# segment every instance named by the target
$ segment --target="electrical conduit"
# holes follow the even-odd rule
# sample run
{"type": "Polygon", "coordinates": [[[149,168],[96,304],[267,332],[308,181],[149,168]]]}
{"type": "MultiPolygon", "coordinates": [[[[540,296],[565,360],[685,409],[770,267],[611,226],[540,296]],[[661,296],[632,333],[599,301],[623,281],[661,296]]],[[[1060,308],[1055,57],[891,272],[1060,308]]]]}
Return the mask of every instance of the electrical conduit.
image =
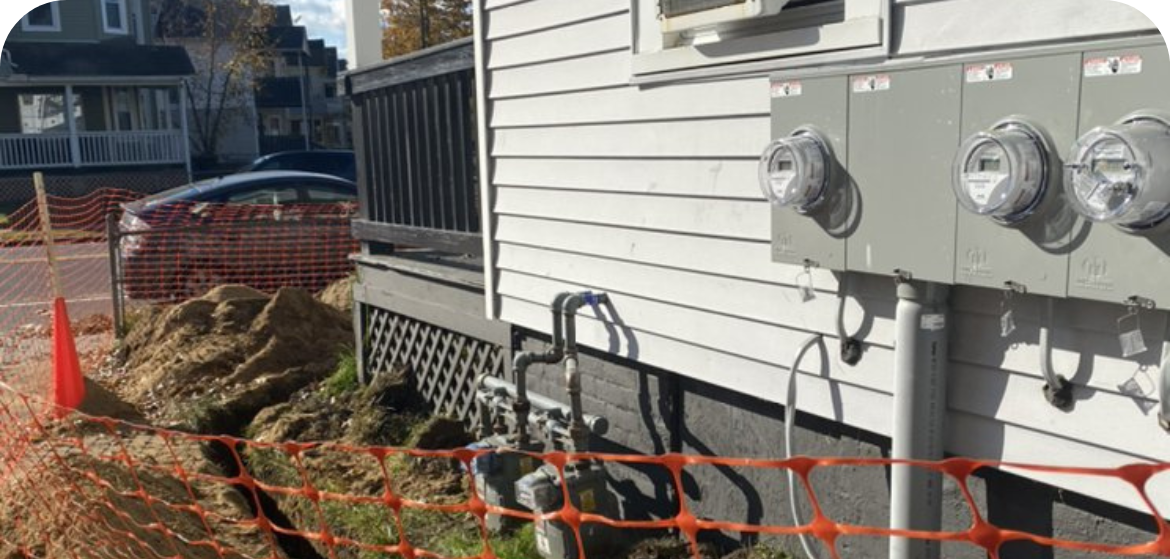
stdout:
{"type": "MultiPolygon", "coordinates": [[[[817,345],[823,346],[823,335],[813,335],[800,345],[789,368],[785,406],[785,459],[791,459],[795,454],[794,431],[795,427],[797,394],[797,377],[800,364],[808,350],[817,345]]],[[[797,499],[798,487],[794,470],[788,469],[786,472],[790,502],[790,508],[794,524],[801,527],[805,522],[802,517],[797,499]]],[[[808,559],[818,559],[818,555],[813,551],[811,542],[807,534],[802,533],[798,535],[802,547],[808,559]]]]}
{"type": "MultiPolygon", "coordinates": [[[[935,461],[943,459],[944,422],[946,411],[947,330],[947,286],[901,278],[897,283],[897,292],[894,388],[894,409],[891,457],[895,460],[914,460],[935,461]]],[[[893,465],[891,469],[891,529],[937,531],[941,529],[942,497],[942,474],[906,465],[893,465]]],[[[890,541],[889,559],[937,559],[940,554],[939,542],[893,537],[890,541]]]]}
{"type": "Polygon", "coordinates": [[[1048,402],[1058,409],[1065,410],[1070,409],[1073,402],[1072,393],[1072,383],[1065,377],[1056,373],[1053,368],[1050,341],[1050,337],[1054,319],[1054,299],[1047,297],[1046,317],[1039,330],[1039,342],[1041,358],[1041,371],[1046,384],[1043,388],[1044,395],[1048,402]]]}

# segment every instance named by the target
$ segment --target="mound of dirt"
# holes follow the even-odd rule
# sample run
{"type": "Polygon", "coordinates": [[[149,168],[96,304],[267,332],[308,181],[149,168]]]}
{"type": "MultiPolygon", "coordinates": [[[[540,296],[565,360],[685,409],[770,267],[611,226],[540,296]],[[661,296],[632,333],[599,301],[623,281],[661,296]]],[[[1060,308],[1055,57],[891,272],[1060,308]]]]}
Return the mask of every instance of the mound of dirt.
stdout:
{"type": "Polygon", "coordinates": [[[118,395],[138,408],[157,425],[182,428],[210,434],[235,433],[247,420],[266,407],[286,401],[293,393],[333,373],[340,355],[354,344],[350,317],[298,289],[281,289],[273,297],[241,285],[216,288],[204,296],[172,307],[148,309],[138,316],[124,343],[125,370],[111,380],[118,395]]]}
{"type": "Polygon", "coordinates": [[[279,443],[294,441],[303,442],[341,442],[358,445],[391,446],[403,444],[416,424],[423,422],[428,415],[422,399],[417,393],[407,374],[400,370],[376,376],[369,385],[334,392],[322,385],[313,385],[292,396],[289,401],[266,408],[256,415],[246,433],[258,442],[279,443]]]}
{"type": "Polygon", "coordinates": [[[346,313],[352,312],[354,302],[353,291],[355,283],[355,278],[351,276],[332,283],[318,295],[318,299],[324,303],[346,313]]]}

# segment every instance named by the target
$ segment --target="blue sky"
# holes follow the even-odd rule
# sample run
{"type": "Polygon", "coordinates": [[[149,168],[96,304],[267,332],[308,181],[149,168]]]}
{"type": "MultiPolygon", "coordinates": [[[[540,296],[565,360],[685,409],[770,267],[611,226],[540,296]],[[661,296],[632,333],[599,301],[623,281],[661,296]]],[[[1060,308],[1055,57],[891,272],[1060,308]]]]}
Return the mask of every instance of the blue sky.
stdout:
{"type": "Polygon", "coordinates": [[[276,2],[291,5],[293,17],[300,18],[299,24],[306,27],[310,38],[322,38],[326,40],[327,46],[337,46],[342,59],[347,56],[347,50],[345,28],[345,0],[276,0],[276,2]]]}

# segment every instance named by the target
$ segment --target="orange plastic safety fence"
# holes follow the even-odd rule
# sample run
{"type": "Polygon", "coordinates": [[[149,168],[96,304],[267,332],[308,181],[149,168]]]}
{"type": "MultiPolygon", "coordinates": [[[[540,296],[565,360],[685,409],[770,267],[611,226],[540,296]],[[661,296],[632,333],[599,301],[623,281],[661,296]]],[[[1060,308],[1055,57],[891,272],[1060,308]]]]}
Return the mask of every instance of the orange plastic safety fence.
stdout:
{"type": "MultiPolygon", "coordinates": [[[[181,299],[197,296],[214,286],[227,283],[245,284],[266,291],[292,286],[316,291],[353,272],[349,257],[359,249],[350,231],[350,220],[357,209],[353,203],[295,204],[133,204],[145,195],[139,192],[106,188],[77,198],[48,196],[48,212],[55,249],[57,271],[83,362],[91,368],[101,359],[112,338],[114,295],[112,272],[117,269],[120,296],[130,303],[181,299]],[[116,267],[112,268],[107,217],[115,216],[118,249],[116,267]]],[[[27,394],[44,394],[48,390],[50,345],[49,314],[53,299],[48,252],[39,208],[34,200],[11,213],[0,227],[0,380],[27,394]]]]}
{"type": "MultiPolygon", "coordinates": [[[[51,285],[49,259],[39,207],[34,200],[12,212],[0,226],[0,379],[30,394],[41,394],[48,389],[49,330],[48,316],[54,296],[51,285]]],[[[111,290],[106,215],[118,211],[121,204],[140,198],[142,194],[125,190],[105,189],[77,198],[48,196],[48,213],[62,291],[67,298],[82,352],[93,353],[108,346],[110,332],[111,290]]]]}
{"type": "Polygon", "coordinates": [[[121,220],[122,289],[131,300],[154,301],[195,297],[218,284],[242,284],[268,292],[282,287],[298,287],[315,291],[351,273],[353,266],[349,259],[359,248],[351,233],[351,220],[357,210],[353,203],[298,204],[214,204],[183,202],[157,207],[133,207],[121,220]]]}
{"type": "Polygon", "coordinates": [[[486,523],[487,515],[501,515],[528,521],[560,522],[573,532],[580,557],[588,557],[581,528],[596,524],[625,530],[674,530],[686,537],[696,558],[699,554],[698,535],[706,530],[779,535],[807,534],[820,540],[833,557],[838,557],[836,541],[849,536],[896,537],[962,543],[984,549],[993,558],[1007,542],[1028,541],[1044,546],[1121,556],[1154,555],[1170,556],[1170,531],[1147,494],[1147,484],[1170,464],[1145,464],[1114,468],[1056,468],[956,459],[939,462],[906,462],[882,459],[810,458],[759,460],[673,454],[662,456],[551,453],[530,455],[565,474],[567,466],[582,461],[661,467],[668,472],[679,498],[677,513],[668,519],[645,521],[619,520],[580,510],[563,483],[563,508],[541,515],[489,505],[476,496],[474,476],[466,475],[466,497],[442,505],[404,493],[394,459],[451,460],[469,470],[474,459],[494,451],[463,449],[440,451],[289,442],[267,443],[228,437],[195,435],[129,424],[105,418],[76,415],[66,421],[49,423],[20,409],[39,406],[29,398],[0,385],[0,547],[19,557],[199,558],[291,557],[284,546],[290,538],[322,547],[330,558],[359,556],[442,557],[437,551],[425,548],[412,534],[408,516],[419,511],[474,517],[483,550],[474,557],[496,558],[486,523]],[[1070,541],[998,528],[981,516],[968,484],[972,474],[988,466],[1124,481],[1138,493],[1158,524],[1159,534],[1153,541],[1124,546],[1070,541]],[[973,518],[969,529],[953,532],[904,531],[836,522],[825,514],[809,479],[818,469],[851,466],[885,467],[893,465],[921,468],[950,477],[962,491],[973,518]],[[700,518],[693,513],[682,488],[685,470],[705,466],[795,471],[815,514],[802,526],[753,525],[700,518]],[[376,488],[359,491],[347,486],[326,486],[317,480],[309,455],[356,459],[377,473],[376,488]],[[328,522],[325,509],[374,509],[368,521],[392,527],[397,538],[362,539],[328,522]],[[248,468],[247,456],[264,451],[284,458],[298,483],[274,484],[248,468]],[[270,514],[265,502],[275,498],[298,499],[318,520],[298,527],[270,514]],[[227,470],[214,471],[201,464],[202,457],[219,454],[227,470]],[[209,498],[218,491],[235,493],[237,500],[209,498]]]}

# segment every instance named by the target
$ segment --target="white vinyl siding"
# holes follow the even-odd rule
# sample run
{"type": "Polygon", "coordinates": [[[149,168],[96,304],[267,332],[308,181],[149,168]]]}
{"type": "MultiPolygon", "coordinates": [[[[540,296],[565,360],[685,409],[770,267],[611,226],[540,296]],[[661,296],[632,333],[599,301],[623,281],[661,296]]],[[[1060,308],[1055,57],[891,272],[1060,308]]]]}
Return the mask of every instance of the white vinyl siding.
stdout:
{"type": "MultiPolygon", "coordinates": [[[[770,136],[767,72],[649,86],[631,85],[635,32],[629,0],[484,0],[490,168],[493,270],[496,318],[545,333],[549,330],[548,302],[566,288],[610,292],[613,311],[583,309],[580,336],[584,345],[772,401],[784,401],[788,362],[797,344],[813,333],[825,334],[830,362],[823,366],[815,356],[807,359],[798,381],[802,411],[882,435],[891,433],[894,289],[890,278],[851,275],[847,285],[846,330],[861,333],[867,352],[856,367],[839,364],[835,326],[839,280],[828,271],[811,271],[817,298],[803,303],[794,286],[802,268],[771,263],[770,209],[757,187],[755,162],[770,136]]],[[[1137,400],[1117,388],[1137,373],[1156,379],[1165,315],[1142,316],[1150,352],[1131,360],[1120,357],[1115,321],[1124,308],[1075,300],[1057,301],[1053,356],[1056,368],[1078,384],[1076,408],[1070,414],[1054,409],[1043,399],[1038,341],[1044,298],[1016,296],[1017,332],[1007,340],[999,337],[1000,291],[958,287],[952,293],[947,451],[961,456],[1039,464],[1109,466],[1170,458],[1170,436],[1158,427],[1153,394],[1137,400]]],[[[1026,474],[1098,498],[1141,509],[1136,494],[1092,479],[1026,474]]],[[[948,1],[898,2],[903,9],[939,9],[948,1]]],[[[1045,20],[1019,32],[1048,35],[1045,20]]],[[[1135,24],[1136,18],[1114,17],[1106,28],[1135,24]]],[[[974,0],[1016,6],[1018,0],[974,0]]],[[[1011,14],[1010,9],[983,10],[983,14],[1011,14]]],[[[1028,39],[997,35],[1005,44],[1028,39]]],[[[917,49],[930,42],[915,34],[917,49]]],[[[973,0],[948,0],[967,7],[973,0]]]]}

